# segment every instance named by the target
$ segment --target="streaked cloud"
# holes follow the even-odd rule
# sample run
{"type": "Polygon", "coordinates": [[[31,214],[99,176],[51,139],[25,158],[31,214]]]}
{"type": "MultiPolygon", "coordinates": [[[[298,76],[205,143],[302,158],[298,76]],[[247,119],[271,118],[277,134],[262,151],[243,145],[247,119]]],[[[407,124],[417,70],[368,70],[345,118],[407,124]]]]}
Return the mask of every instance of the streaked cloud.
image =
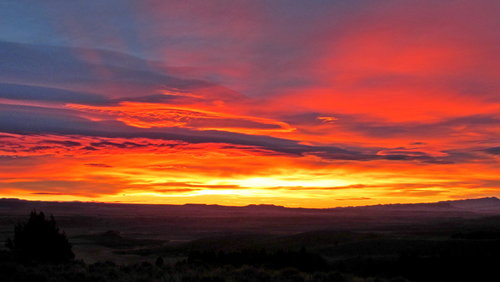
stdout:
{"type": "Polygon", "coordinates": [[[207,203],[230,204],[270,203],[297,206],[321,207],[398,202],[420,202],[479,196],[499,196],[498,161],[500,136],[499,53],[500,3],[494,0],[464,1],[321,1],[122,1],[30,2],[21,0],[0,2],[0,196],[34,199],[125,201],[156,203],[207,203]]]}

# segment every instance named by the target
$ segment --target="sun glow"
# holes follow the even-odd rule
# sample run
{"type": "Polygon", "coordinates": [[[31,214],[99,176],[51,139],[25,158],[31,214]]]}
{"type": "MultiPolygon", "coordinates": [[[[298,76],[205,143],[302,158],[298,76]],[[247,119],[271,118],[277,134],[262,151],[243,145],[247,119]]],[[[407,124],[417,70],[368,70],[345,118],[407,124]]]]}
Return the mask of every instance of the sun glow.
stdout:
{"type": "MultiPolygon", "coordinates": [[[[448,200],[473,197],[500,196],[500,124],[499,35],[498,1],[416,1],[419,5],[409,5],[404,1],[392,1],[387,5],[378,5],[368,1],[309,1],[306,9],[277,1],[238,1],[233,5],[215,5],[208,1],[202,5],[171,5],[173,1],[140,1],[125,9],[105,9],[100,5],[81,5],[91,18],[81,17],[81,10],[58,5],[49,9],[0,9],[10,20],[36,19],[37,28],[25,23],[1,26],[0,51],[0,197],[18,197],[28,199],[185,204],[189,202],[240,205],[259,203],[312,207],[448,200]]],[[[9,1],[8,6],[24,1],[9,1]]]]}
{"type": "Polygon", "coordinates": [[[329,187],[346,186],[351,184],[350,182],[342,180],[334,179],[322,179],[300,180],[295,179],[291,180],[281,178],[265,177],[252,177],[254,178],[241,179],[227,180],[223,182],[230,184],[235,184],[244,187],[256,187],[260,188],[273,187],[302,187],[306,188],[311,187],[323,187],[321,188],[329,187]]]}

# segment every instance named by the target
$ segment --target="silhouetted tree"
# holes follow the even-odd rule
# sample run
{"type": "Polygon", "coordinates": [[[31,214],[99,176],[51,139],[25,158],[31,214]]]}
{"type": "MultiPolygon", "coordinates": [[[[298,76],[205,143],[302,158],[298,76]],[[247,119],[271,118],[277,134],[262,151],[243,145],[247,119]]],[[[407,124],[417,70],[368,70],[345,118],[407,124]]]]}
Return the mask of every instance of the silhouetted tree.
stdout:
{"type": "Polygon", "coordinates": [[[27,222],[21,222],[15,225],[14,235],[13,239],[9,238],[5,244],[8,248],[22,259],[27,260],[34,260],[42,262],[65,262],[73,259],[74,255],[72,251],[72,247],[67,238],[64,232],[60,231],[52,215],[47,219],[42,211],[39,213],[35,210],[30,213],[30,216],[27,222]]]}

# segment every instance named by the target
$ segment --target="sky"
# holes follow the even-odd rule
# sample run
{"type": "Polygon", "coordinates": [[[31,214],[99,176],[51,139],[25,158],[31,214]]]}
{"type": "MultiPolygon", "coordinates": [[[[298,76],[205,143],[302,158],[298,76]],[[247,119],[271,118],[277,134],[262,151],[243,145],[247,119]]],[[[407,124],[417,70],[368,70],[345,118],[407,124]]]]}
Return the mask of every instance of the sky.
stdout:
{"type": "Polygon", "coordinates": [[[500,0],[350,0],[273,0],[198,0],[110,0],[46,1],[0,0],[0,197],[36,200],[181,204],[190,203],[229,205],[270,204],[286,206],[319,208],[396,203],[416,203],[500,195],[500,0]]]}

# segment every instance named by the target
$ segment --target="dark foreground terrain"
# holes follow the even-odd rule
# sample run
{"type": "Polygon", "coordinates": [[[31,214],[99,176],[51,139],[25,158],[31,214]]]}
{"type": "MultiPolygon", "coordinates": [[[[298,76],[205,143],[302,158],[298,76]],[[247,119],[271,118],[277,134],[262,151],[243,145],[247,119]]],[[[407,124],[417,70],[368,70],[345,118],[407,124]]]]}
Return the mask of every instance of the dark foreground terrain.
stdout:
{"type": "Polygon", "coordinates": [[[0,251],[0,281],[280,281],[498,281],[497,269],[500,251],[500,200],[496,198],[479,199],[422,204],[388,205],[327,209],[300,209],[263,205],[236,207],[205,205],[136,205],[126,204],[34,202],[11,199],[0,199],[0,240],[4,241],[13,234],[13,226],[35,209],[53,215],[61,229],[65,231],[72,245],[77,260],[62,264],[39,263],[20,261],[5,249],[0,251]]]}

